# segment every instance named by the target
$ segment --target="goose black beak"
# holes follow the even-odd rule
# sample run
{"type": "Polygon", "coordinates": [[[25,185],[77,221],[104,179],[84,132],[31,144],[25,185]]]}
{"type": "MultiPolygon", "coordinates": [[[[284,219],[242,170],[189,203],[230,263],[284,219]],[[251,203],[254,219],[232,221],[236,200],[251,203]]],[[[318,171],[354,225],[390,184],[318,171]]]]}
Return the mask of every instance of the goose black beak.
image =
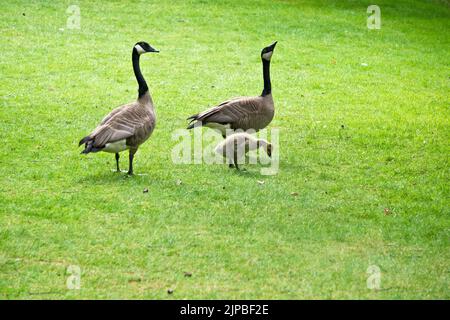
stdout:
{"type": "Polygon", "coordinates": [[[275,47],[277,43],[277,41],[276,41],[271,45],[269,47],[270,51],[274,50],[275,47]]]}
{"type": "Polygon", "coordinates": [[[156,49],[149,45],[147,50],[145,51],[150,52],[160,53],[158,52],[160,51],[156,49]]]}

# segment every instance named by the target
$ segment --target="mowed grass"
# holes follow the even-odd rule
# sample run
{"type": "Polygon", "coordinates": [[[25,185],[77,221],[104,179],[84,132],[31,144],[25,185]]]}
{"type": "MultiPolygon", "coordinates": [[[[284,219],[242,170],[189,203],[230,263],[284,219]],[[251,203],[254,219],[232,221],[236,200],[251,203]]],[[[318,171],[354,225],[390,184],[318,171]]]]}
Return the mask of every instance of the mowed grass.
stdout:
{"type": "MultiPolygon", "coordinates": [[[[450,9],[445,1],[375,1],[381,7],[381,30],[368,30],[366,24],[368,2],[364,1],[306,1],[151,1],[77,2],[81,11],[81,30],[69,30],[66,26],[68,3],[12,1],[3,2],[0,21],[1,119],[0,248],[0,299],[87,299],[92,298],[209,299],[318,299],[363,299],[450,298],[449,253],[449,45],[450,9]],[[246,166],[248,172],[238,173],[224,165],[179,165],[172,163],[173,131],[186,127],[186,117],[232,96],[260,94],[262,87],[260,50],[274,41],[279,40],[272,61],[272,79],[276,113],[270,127],[280,130],[280,167],[278,175],[262,176],[259,165],[246,166]],[[131,65],[131,45],[143,39],[162,52],[141,57],[141,68],[149,84],[157,110],[158,124],[151,138],[140,148],[135,159],[135,177],[114,173],[114,155],[103,153],[80,156],[77,141],[90,132],[111,109],[136,98],[137,88],[131,65]],[[69,290],[66,286],[68,265],[81,267],[81,290],[69,290]],[[368,267],[374,265],[381,269],[381,288],[376,290],[367,289],[368,267]]],[[[122,157],[122,169],[128,168],[126,153],[122,157]]]]}

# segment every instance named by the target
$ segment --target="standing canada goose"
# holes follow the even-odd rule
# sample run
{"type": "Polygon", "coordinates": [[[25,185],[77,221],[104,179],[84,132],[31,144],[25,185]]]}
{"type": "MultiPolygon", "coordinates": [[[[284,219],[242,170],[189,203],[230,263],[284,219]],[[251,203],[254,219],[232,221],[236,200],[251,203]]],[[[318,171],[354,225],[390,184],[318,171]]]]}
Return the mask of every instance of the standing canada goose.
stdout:
{"type": "Polygon", "coordinates": [[[228,159],[231,163],[229,164],[234,164],[235,168],[239,171],[238,161],[248,152],[262,147],[270,158],[272,154],[272,144],[267,141],[263,139],[258,139],[252,135],[248,133],[244,132],[240,132],[228,136],[216,146],[215,151],[217,153],[228,159]]]}
{"type": "Polygon", "coordinates": [[[133,158],[139,146],[149,138],[155,128],[156,118],[153,103],[147,84],[140,70],[139,59],[141,54],[149,52],[160,52],[145,42],[137,42],[133,48],[132,53],[132,61],[134,73],[139,86],[138,97],[136,101],[121,106],[115,109],[105,117],[92,133],[80,140],[79,145],[85,144],[85,149],[80,153],[84,154],[101,151],[115,153],[117,171],[120,172],[119,165],[119,152],[129,149],[129,175],[133,175],[133,158]]]}
{"type": "Polygon", "coordinates": [[[187,119],[190,123],[187,129],[191,129],[199,125],[209,127],[220,131],[223,137],[225,138],[226,129],[240,129],[244,130],[253,129],[257,131],[266,127],[272,120],[274,116],[274,104],[271,92],[270,69],[270,61],[277,42],[261,50],[261,55],[263,69],[264,89],[260,96],[252,97],[240,97],[229,100],[207,110],[192,116],[187,119]]]}

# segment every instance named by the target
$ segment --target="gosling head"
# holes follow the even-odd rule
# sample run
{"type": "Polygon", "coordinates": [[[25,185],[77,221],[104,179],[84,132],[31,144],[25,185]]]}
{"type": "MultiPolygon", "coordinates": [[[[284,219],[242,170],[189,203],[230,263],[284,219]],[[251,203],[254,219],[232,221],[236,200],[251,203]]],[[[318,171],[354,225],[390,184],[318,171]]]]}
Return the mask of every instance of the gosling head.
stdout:
{"type": "Polygon", "coordinates": [[[150,45],[146,42],[141,41],[141,42],[136,43],[133,50],[137,50],[136,51],[138,54],[139,55],[150,52],[159,52],[159,50],[157,50],[150,45]]]}
{"type": "Polygon", "coordinates": [[[267,141],[263,139],[259,139],[257,142],[257,147],[263,147],[263,148],[269,157],[271,157],[273,148],[272,144],[267,141]]]}
{"type": "Polygon", "coordinates": [[[266,148],[266,151],[269,157],[271,157],[272,153],[272,148],[273,148],[271,143],[269,143],[266,148]]]}
{"type": "Polygon", "coordinates": [[[277,41],[276,40],[273,44],[262,49],[261,53],[261,57],[263,60],[270,61],[275,47],[277,43],[277,41]]]}

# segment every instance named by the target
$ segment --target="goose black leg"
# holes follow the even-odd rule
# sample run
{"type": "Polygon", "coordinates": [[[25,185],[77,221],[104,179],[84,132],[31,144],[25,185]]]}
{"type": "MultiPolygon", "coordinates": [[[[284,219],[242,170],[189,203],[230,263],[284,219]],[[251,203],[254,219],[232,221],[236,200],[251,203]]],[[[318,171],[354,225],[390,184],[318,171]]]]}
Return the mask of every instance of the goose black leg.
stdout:
{"type": "Polygon", "coordinates": [[[133,175],[133,162],[134,154],[135,154],[137,150],[135,149],[130,149],[129,154],[129,168],[128,175],[133,175]]]}
{"type": "MultiPolygon", "coordinates": [[[[229,165],[229,168],[233,168],[234,166],[231,162],[229,165]]],[[[226,137],[225,133],[222,133],[222,136],[225,140],[226,138],[226,137]]]]}
{"type": "Polygon", "coordinates": [[[240,170],[238,166],[237,156],[237,152],[235,152],[234,155],[234,164],[235,168],[239,171],[240,170]]]}
{"type": "Polygon", "coordinates": [[[116,164],[117,172],[120,172],[119,164],[119,160],[120,156],[119,153],[115,153],[116,164]]]}

